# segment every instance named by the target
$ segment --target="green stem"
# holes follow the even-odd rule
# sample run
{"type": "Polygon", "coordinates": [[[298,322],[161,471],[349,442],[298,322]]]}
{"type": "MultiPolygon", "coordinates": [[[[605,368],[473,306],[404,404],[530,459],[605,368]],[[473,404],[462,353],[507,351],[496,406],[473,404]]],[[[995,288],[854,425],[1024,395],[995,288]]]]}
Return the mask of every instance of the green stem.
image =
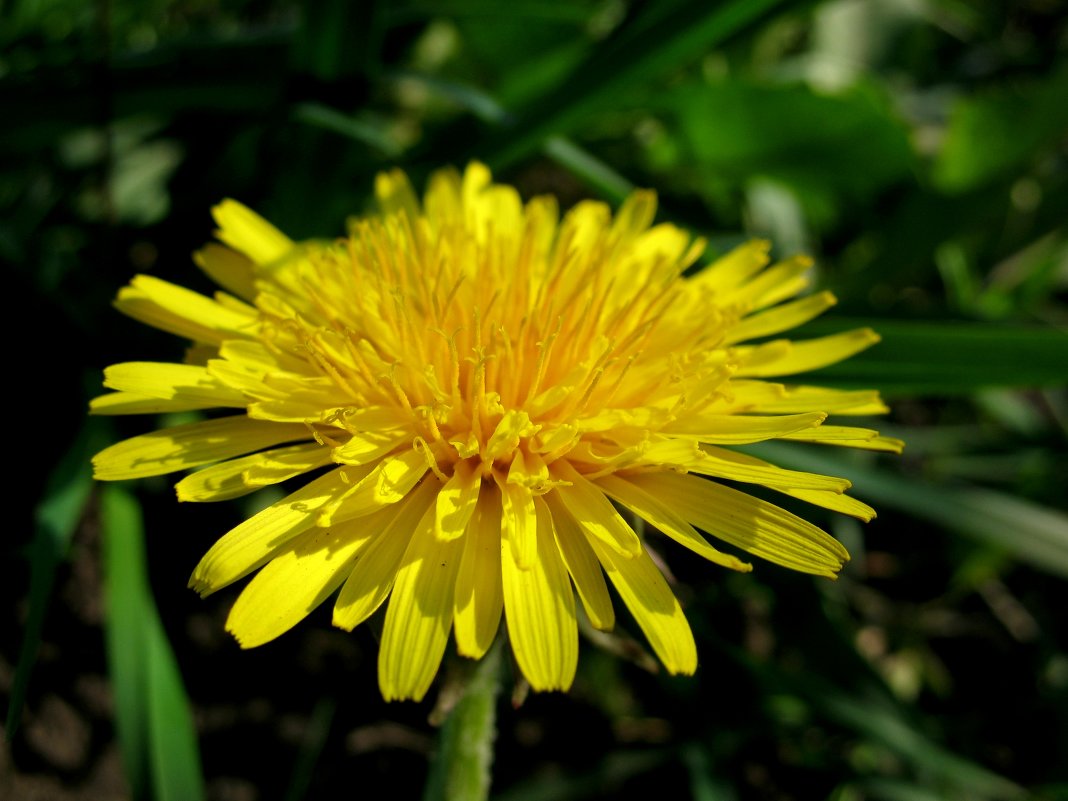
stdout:
{"type": "Polygon", "coordinates": [[[485,801],[489,794],[493,756],[493,744],[496,734],[496,699],[499,689],[501,643],[499,639],[478,663],[468,678],[462,696],[450,713],[440,731],[438,751],[433,761],[422,801],[485,801]]]}

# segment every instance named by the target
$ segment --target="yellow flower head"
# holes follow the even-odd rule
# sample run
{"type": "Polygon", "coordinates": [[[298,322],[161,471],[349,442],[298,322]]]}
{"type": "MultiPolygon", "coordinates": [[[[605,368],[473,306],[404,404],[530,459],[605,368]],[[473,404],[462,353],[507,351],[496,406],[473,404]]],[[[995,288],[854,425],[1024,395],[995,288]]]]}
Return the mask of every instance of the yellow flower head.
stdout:
{"type": "Polygon", "coordinates": [[[522,202],[513,188],[494,184],[486,167],[472,163],[462,175],[449,169],[433,175],[421,205],[402,173],[381,174],[375,186],[381,214],[352,223],[349,236],[334,242],[295,243],[250,210],[231,200],[213,209],[220,241],[197,253],[197,263],[228,292],[209,298],[156,278],[138,275],[117,297],[121,312],[194,342],[186,364],[143,362],[113,365],[104,372],[109,393],[91,403],[97,415],[223,408],[226,414],[120,441],[94,458],[97,479],[128,479],[199,467],[176,484],[180,501],[219,501],[313,472],[315,478],[220,538],[195,569],[190,584],[204,596],[257,571],[228,615],[227,627],[245,648],[276,639],[339,588],[333,623],[349,631],[387,602],[378,676],[385,699],[422,698],[433,681],[452,629],[459,654],[479,659],[493,642],[503,611],[517,664],[536,691],[569,688],[578,654],[576,593],[593,627],[611,630],[615,620],[606,575],[670,673],[693,673],[698,658],[687,620],[634,524],[639,517],[683,546],[722,566],[746,572],[750,565],[709,545],[698,529],[762,558],[805,572],[832,578],[849,556],[835,539],[794,514],[714,480],[760,484],[797,499],[868,520],[873,510],[843,494],[850,484],[842,479],[786,470],[725,447],[777,438],[885,450],[901,445],[864,428],[823,425],[828,413],[851,415],[886,411],[875,392],[847,392],[767,381],[837,362],[877,341],[869,329],[799,343],[781,339],[745,345],[804,323],[834,304],[829,292],[791,300],[806,284],[807,259],[795,258],[768,267],[768,243],[751,241],[687,279],[682,272],[699,260],[705,244],[672,225],[653,225],[655,196],[636,191],[614,216],[602,202],[582,202],[561,217],[552,197],[522,202]]]}

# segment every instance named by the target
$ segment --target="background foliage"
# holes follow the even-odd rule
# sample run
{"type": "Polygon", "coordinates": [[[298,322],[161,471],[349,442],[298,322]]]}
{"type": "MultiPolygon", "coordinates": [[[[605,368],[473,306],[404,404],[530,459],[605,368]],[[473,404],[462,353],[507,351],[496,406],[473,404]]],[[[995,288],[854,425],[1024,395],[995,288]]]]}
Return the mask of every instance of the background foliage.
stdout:
{"type": "Polygon", "coordinates": [[[202,551],[246,512],[239,504],[179,508],[165,479],[93,489],[86,458],[103,443],[149,429],[146,419],[83,422],[104,365],[123,360],[182,358],[179,344],[113,313],[109,299],[137,271],[208,290],[188,256],[212,235],[208,207],[227,195],[251,205],[296,238],[342,233],[346,216],[365,212],[375,171],[400,164],[420,183],[432,168],[480,157],[527,196],[551,190],[566,204],[591,195],[616,203],[633,184],[659,190],[663,217],[708,235],[718,251],[755,234],[770,237],[778,254],[808,250],[841,306],[811,334],[871,323],[885,342],[821,376],[827,384],[880,387],[894,403],[882,430],[909,442],[903,458],[769,445],[778,461],[845,475],[881,513],[868,527],[832,517],[823,521],[854,555],[840,582],[819,582],[766,564],[750,575],[729,575],[673,548],[666,554],[698,639],[702,665],[695,680],[658,677],[587,642],[571,696],[531,696],[517,709],[502,701],[493,788],[500,801],[597,798],[928,800],[1068,798],[1068,662],[1065,372],[1068,368],[1068,18],[1057,0],[731,0],[715,3],[679,0],[291,2],[20,0],[0,7],[0,254],[7,278],[8,370],[18,401],[8,466],[18,472],[2,594],[21,624],[0,641],[0,690],[9,711],[0,796],[26,798],[283,799],[419,795],[434,741],[430,703],[385,706],[377,696],[374,630],[334,631],[322,611],[277,642],[243,654],[222,630],[232,590],[200,602],[184,585],[202,551]]]}

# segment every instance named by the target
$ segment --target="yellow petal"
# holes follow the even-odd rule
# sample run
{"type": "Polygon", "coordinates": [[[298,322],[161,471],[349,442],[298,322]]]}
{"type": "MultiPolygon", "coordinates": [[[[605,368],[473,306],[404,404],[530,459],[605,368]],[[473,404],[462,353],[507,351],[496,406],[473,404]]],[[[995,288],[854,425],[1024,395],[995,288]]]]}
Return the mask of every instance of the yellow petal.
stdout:
{"type": "Polygon", "coordinates": [[[344,487],[339,470],[334,470],[309,483],[285,498],[241,523],[217,541],[196,566],[188,584],[204,597],[237,580],[263,564],[291,539],[314,525],[317,510],[344,487]]]}
{"type": "Polygon", "coordinates": [[[476,509],[468,524],[464,540],[464,549],[456,581],[455,593],[454,634],[458,654],[477,659],[484,655],[495,638],[503,608],[501,550],[502,552],[501,498],[495,484],[487,483],[479,494],[476,509]]]}
{"type": "MultiPolygon", "coordinates": [[[[502,548],[504,610],[512,649],[520,669],[535,690],[567,690],[573,681],[578,657],[578,642],[573,593],[564,564],[556,544],[551,513],[542,498],[534,498],[537,522],[537,557],[529,568],[521,567],[514,557],[516,549],[512,547],[502,548]]],[[[510,532],[506,526],[503,531],[505,540],[509,540],[510,532]]]]}
{"type": "Polygon", "coordinates": [[[406,450],[398,454],[384,458],[370,471],[342,494],[340,494],[324,507],[318,516],[317,525],[327,527],[335,523],[372,513],[385,506],[398,502],[410,492],[429,469],[424,454],[414,450],[406,450]]]}
{"type": "Polygon", "coordinates": [[[257,316],[229,308],[209,298],[185,288],[151,276],[139,275],[120,291],[115,303],[116,307],[125,314],[144,323],[168,332],[199,342],[216,344],[231,338],[245,338],[256,335],[259,325],[257,316]]]}
{"type": "Polygon", "coordinates": [[[220,345],[218,354],[220,358],[247,368],[256,368],[257,375],[279,372],[297,373],[296,380],[302,380],[305,376],[312,377],[312,369],[308,363],[295,355],[282,350],[276,345],[254,340],[227,340],[220,345]]]}
{"type": "Polygon", "coordinates": [[[346,630],[351,630],[371,616],[388,596],[396,575],[397,569],[417,526],[433,503],[438,485],[437,480],[427,479],[402,501],[370,516],[354,520],[345,525],[357,527],[385,515],[389,523],[360,555],[340,593],[333,612],[333,625],[346,630]]]}
{"type": "Polygon", "coordinates": [[[586,534],[606,544],[623,558],[635,556],[641,552],[641,543],[636,534],[614,508],[602,491],[583,476],[568,463],[566,459],[560,459],[552,465],[554,474],[561,480],[570,482],[571,486],[560,486],[555,490],[562,504],[586,534]]]}
{"type": "Polygon", "coordinates": [[[772,399],[758,400],[752,409],[761,413],[793,413],[813,411],[821,411],[839,415],[869,415],[886,413],[889,409],[881,402],[878,392],[873,390],[860,390],[848,391],[809,386],[784,386],[781,396],[772,399]]]}
{"type": "Polygon", "coordinates": [[[246,398],[246,404],[253,400],[277,400],[284,398],[284,394],[265,383],[265,372],[257,366],[223,359],[209,359],[206,365],[207,371],[211,377],[224,386],[246,398]]]}
{"type": "MultiPolygon", "coordinates": [[[[816,486],[792,486],[780,484],[773,481],[759,481],[776,491],[834,511],[838,511],[863,520],[867,522],[875,516],[874,510],[869,506],[844,494],[844,487],[831,486],[823,488],[816,486]]],[[[770,463],[750,455],[702,445],[705,450],[731,462],[733,466],[747,469],[772,471],[770,478],[774,475],[774,471],[781,471],[792,476],[808,476],[833,482],[850,483],[845,480],[792,471],[785,471],[770,463]]]]}
{"type": "Polygon", "coordinates": [[[513,453],[516,449],[521,437],[533,435],[537,431],[537,427],[532,425],[528,413],[520,411],[508,410],[500,421],[482,451],[483,459],[488,462],[513,453]]]}
{"type": "Polygon", "coordinates": [[[213,216],[219,227],[218,239],[247,256],[258,265],[270,264],[289,254],[294,247],[294,243],[274,226],[242,204],[230,199],[226,199],[212,209],[213,216]]]}
{"type": "Polygon", "coordinates": [[[663,434],[693,438],[701,442],[728,444],[748,444],[781,437],[793,432],[813,428],[822,424],[828,415],[822,412],[810,412],[801,414],[768,416],[701,413],[684,416],[664,426],[661,430],[663,434]]]}
{"type": "Polygon", "coordinates": [[[904,440],[882,436],[876,430],[847,426],[821,426],[820,428],[810,431],[795,432],[783,438],[822,444],[894,453],[901,453],[904,448],[904,440]]]}
{"type": "Polygon", "coordinates": [[[412,440],[411,432],[406,430],[382,431],[370,431],[354,433],[348,441],[333,451],[333,458],[338,462],[344,464],[361,465],[376,461],[398,447],[406,440],[412,440]]]}
{"type": "Polygon", "coordinates": [[[521,485],[499,482],[502,499],[502,536],[508,543],[513,552],[512,559],[524,569],[530,569],[537,557],[537,524],[534,497],[529,489],[521,485]]]}
{"type": "Polygon", "coordinates": [[[813,319],[836,304],[836,299],[832,293],[826,291],[793,301],[745,318],[734,327],[726,336],[725,343],[730,344],[772,335],[793,329],[813,319]]]}
{"type": "Polygon", "coordinates": [[[99,415],[148,414],[177,412],[213,408],[217,405],[213,400],[181,398],[177,399],[163,399],[130,392],[111,392],[92,399],[89,405],[90,414],[99,415]]]}
{"type": "Polygon", "coordinates": [[[833,578],[848,559],[848,553],[840,543],[812,524],[775,505],[705,479],[694,476],[665,472],[631,475],[628,480],[673,509],[677,514],[697,527],[737,547],[768,560],[799,571],[833,578]]]}
{"type": "Polygon", "coordinates": [[[780,353],[779,349],[784,341],[777,341],[749,348],[740,347],[736,349],[741,365],[736,374],[740,377],[752,376],[761,377],[787,375],[810,371],[836,363],[852,356],[878,342],[880,338],[874,331],[866,328],[799,342],[789,342],[789,347],[780,353]],[[775,348],[776,357],[766,360],[761,358],[761,349],[775,348]]]}
{"type": "Polygon", "coordinates": [[[543,458],[536,452],[525,453],[521,450],[517,450],[508,471],[507,483],[520,484],[536,494],[543,494],[552,484],[548,467],[543,458]]]}
{"type": "Polygon", "coordinates": [[[597,538],[589,537],[588,541],[623,601],[642,630],[656,654],[670,673],[690,675],[696,670],[697,662],[696,646],[688,623],[677,600],[658,569],[644,549],[634,558],[624,559],[611,549],[606,547],[597,538]]]}
{"type": "Polygon", "coordinates": [[[467,528],[479,497],[481,484],[481,475],[465,462],[457,462],[454,474],[439,491],[436,502],[435,526],[435,535],[446,540],[462,537],[467,528]]]}
{"type": "Polygon", "coordinates": [[[443,540],[434,535],[434,508],[430,507],[417,525],[399,566],[386,614],[378,663],[379,684],[384,700],[422,699],[434,679],[444,652],[452,623],[455,580],[463,550],[463,539],[443,540]]]}
{"type": "Polygon", "coordinates": [[[239,297],[249,300],[254,299],[257,293],[254,281],[253,264],[249,258],[226,247],[211,243],[194,253],[194,262],[216,283],[239,297]]]}
{"type": "Polygon", "coordinates": [[[781,492],[809,503],[854,517],[868,523],[876,517],[875,509],[856,499],[844,494],[811,490],[785,489],[777,489],[781,492]]]}
{"type": "Polygon", "coordinates": [[[297,624],[332,594],[348,575],[354,562],[376,532],[364,525],[358,526],[348,525],[329,530],[314,529],[299,536],[282,548],[266,566],[262,568],[240,594],[226,620],[226,629],[235,636],[242,648],[252,648],[273,640],[297,624]]]}
{"type": "Polygon", "coordinates": [[[227,386],[211,375],[204,366],[153,362],[129,362],[113,365],[105,369],[104,385],[111,389],[151,397],[182,402],[193,402],[212,406],[244,408],[248,401],[242,393],[227,386]]]}
{"type": "Polygon", "coordinates": [[[231,460],[194,472],[177,483],[175,487],[179,501],[203,502],[224,500],[242,496],[267,485],[277,483],[331,463],[330,451],[316,442],[267,451],[231,460]]]}
{"type": "Polygon", "coordinates": [[[457,221],[462,217],[461,176],[454,168],[443,168],[431,174],[424,196],[424,208],[425,214],[433,229],[437,230],[444,224],[457,221]]]}
{"type": "Polygon", "coordinates": [[[418,200],[407,177],[404,172],[398,169],[377,174],[375,181],[375,192],[376,198],[383,215],[392,215],[402,212],[407,214],[409,220],[414,221],[419,218],[420,212],[418,200]]]}
{"type": "Polygon", "coordinates": [[[801,255],[791,257],[768,268],[747,282],[721,296],[720,301],[725,304],[738,303],[744,307],[753,310],[761,309],[795,296],[809,284],[806,275],[813,265],[811,258],[801,255]]]}
{"type": "Polygon", "coordinates": [[[738,452],[705,444],[699,457],[690,462],[680,464],[690,472],[747,483],[755,483],[778,488],[782,487],[818,490],[842,493],[852,485],[849,481],[841,478],[800,471],[788,470],[738,452]]]}
{"type": "Polygon", "coordinates": [[[100,480],[120,480],[164,474],[231,458],[275,445],[308,438],[309,432],[303,425],[279,424],[251,420],[243,416],[232,416],[163,429],[122,441],[103,450],[93,458],[94,477],[100,480]]]}
{"type": "Polygon", "coordinates": [[[752,240],[735,248],[715,261],[691,279],[695,286],[705,287],[719,291],[730,290],[744,283],[766,266],[769,260],[770,243],[765,240],[752,240]]]}
{"type": "Polygon", "coordinates": [[[554,493],[548,493],[544,499],[552,515],[557,547],[574,584],[587,615],[594,628],[609,632],[615,625],[615,614],[600,565],[582,530],[562,506],[554,493]]]}
{"type": "Polygon", "coordinates": [[[714,563],[742,572],[752,571],[751,565],[714,548],[682,517],[669,506],[635,484],[619,476],[607,475],[597,479],[597,484],[611,497],[634,512],[680,544],[714,563]]]}

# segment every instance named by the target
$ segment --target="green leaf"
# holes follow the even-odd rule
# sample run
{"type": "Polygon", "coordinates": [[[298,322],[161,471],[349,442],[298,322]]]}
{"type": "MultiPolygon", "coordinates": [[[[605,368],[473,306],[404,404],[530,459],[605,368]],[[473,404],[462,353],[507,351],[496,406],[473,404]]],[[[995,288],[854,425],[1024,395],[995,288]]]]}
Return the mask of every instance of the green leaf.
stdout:
{"type": "Polygon", "coordinates": [[[877,509],[892,508],[916,518],[937,524],[950,531],[982,541],[1018,560],[1044,571],[1068,578],[1068,515],[1004,493],[964,484],[934,484],[920,477],[912,478],[894,474],[888,470],[864,466],[817,446],[803,447],[782,443],[762,443],[745,449],[784,467],[846,477],[853,482],[852,494],[873,504],[877,509]]]}
{"type": "Polygon", "coordinates": [[[998,90],[983,95],[962,97],[953,108],[945,142],[934,170],[935,184],[945,191],[955,193],[976,188],[1015,170],[1025,169],[1044,148],[1061,140],[1068,127],[1068,69],[1067,63],[1043,82],[998,90]]]}
{"type": "Polygon", "coordinates": [[[67,553],[71,539],[81,519],[92,488],[91,455],[104,446],[106,424],[95,418],[87,422],[50,476],[43,496],[35,510],[35,531],[28,550],[30,572],[29,610],[10,697],[6,720],[6,736],[10,742],[18,725],[32,668],[36,659],[44,623],[52,592],[56,569],[67,553]]]}
{"type": "Polygon", "coordinates": [[[109,669],[115,695],[116,721],[125,769],[133,797],[175,801],[197,801],[205,796],[193,719],[179,669],[158,616],[147,580],[141,510],[134,496],[117,485],[108,485],[101,493],[101,521],[103,530],[106,585],[106,629],[109,669]]]}
{"type": "Polygon", "coordinates": [[[842,362],[805,375],[805,383],[858,388],[876,388],[889,395],[932,394],[962,394],[985,388],[1008,387],[1051,387],[1063,385],[1068,363],[1068,333],[1053,328],[1011,327],[1003,324],[827,318],[807,325],[799,331],[801,336],[819,336],[860,327],[870,327],[880,334],[882,341],[865,351],[842,362]]]}
{"type": "Polygon", "coordinates": [[[821,94],[804,85],[780,86],[730,79],[720,83],[690,83],[679,87],[654,102],[676,118],[692,162],[698,164],[715,181],[745,185],[755,177],[770,178],[800,190],[819,193],[839,192],[854,198],[865,198],[908,175],[915,161],[905,127],[891,115],[886,104],[875,91],[862,86],[839,94],[821,94]]]}
{"type": "Polygon", "coordinates": [[[535,152],[552,136],[571,134],[596,111],[617,105],[620,92],[638,83],[644,84],[674,68],[686,65],[767,18],[787,4],[786,0],[734,0],[717,4],[664,2],[639,5],[640,12],[618,29],[567,75],[565,82],[549,88],[526,105],[510,127],[490,136],[479,149],[491,166],[499,170],[535,152]]]}

